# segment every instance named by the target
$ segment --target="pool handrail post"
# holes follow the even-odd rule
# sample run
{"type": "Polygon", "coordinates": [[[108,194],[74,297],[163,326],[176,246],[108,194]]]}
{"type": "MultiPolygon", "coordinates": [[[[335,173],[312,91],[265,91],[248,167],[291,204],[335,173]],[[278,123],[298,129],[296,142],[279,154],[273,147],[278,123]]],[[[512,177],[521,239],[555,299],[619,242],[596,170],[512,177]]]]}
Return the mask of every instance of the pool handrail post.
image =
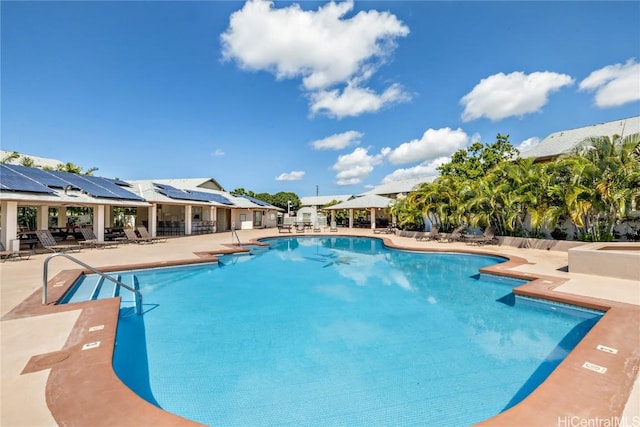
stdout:
{"type": "Polygon", "coordinates": [[[236,226],[232,226],[231,230],[232,234],[232,245],[234,244],[233,239],[234,235],[237,240],[238,244],[238,246],[242,246],[241,242],[238,235],[237,234],[235,227],[236,226]]]}

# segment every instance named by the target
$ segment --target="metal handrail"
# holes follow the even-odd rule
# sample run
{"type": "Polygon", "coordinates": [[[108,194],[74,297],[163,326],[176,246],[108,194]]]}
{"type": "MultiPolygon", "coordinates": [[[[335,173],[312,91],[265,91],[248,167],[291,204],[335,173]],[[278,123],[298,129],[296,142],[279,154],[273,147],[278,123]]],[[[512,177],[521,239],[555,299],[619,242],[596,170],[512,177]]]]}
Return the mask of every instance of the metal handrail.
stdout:
{"type": "Polygon", "coordinates": [[[48,264],[51,259],[58,256],[62,256],[101,276],[101,277],[114,283],[118,286],[123,287],[136,294],[136,314],[142,314],[142,295],[140,291],[103,272],[102,272],[91,266],[65,253],[58,253],[48,256],[44,262],[43,277],[43,291],[42,304],[47,305],[47,294],[48,272],[48,264]]]}
{"type": "Polygon", "coordinates": [[[238,242],[238,246],[242,246],[241,242],[238,235],[237,234],[236,230],[233,226],[231,229],[232,235],[232,245],[233,243],[233,236],[235,236],[238,242]]]}

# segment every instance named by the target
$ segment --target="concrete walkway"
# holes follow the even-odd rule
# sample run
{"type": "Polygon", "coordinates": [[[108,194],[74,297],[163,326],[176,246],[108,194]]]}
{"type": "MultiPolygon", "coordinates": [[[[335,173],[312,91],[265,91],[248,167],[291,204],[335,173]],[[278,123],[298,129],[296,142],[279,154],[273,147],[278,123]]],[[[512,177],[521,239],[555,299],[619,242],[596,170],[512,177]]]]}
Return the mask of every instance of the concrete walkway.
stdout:
{"type": "MultiPolygon", "coordinates": [[[[50,370],[44,370],[27,374],[21,374],[32,356],[61,350],[80,314],[80,309],[59,313],[15,319],[4,319],[0,322],[1,354],[0,425],[4,427],[23,426],[52,426],[56,423],[47,406],[44,391],[50,370]]],[[[528,263],[514,267],[513,271],[561,278],[567,281],[555,290],[563,292],[632,304],[640,306],[640,281],[615,279],[567,272],[568,253],[564,252],[533,249],[524,249],[505,246],[489,246],[481,249],[498,255],[515,256],[526,259],[528,263]]],[[[224,249],[233,243],[230,232],[216,234],[171,238],[165,243],[149,245],[125,245],[112,249],[86,249],[71,255],[95,267],[178,260],[198,259],[196,252],[213,252],[224,249]]],[[[28,260],[11,260],[0,264],[0,310],[3,317],[35,292],[41,291],[43,278],[43,262],[49,254],[36,254],[28,260]]],[[[461,243],[447,243],[423,242],[407,237],[373,234],[371,230],[351,229],[341,229],[340,233],[373,237],[387,238],[400,246],[419,249],[432,248],[440,250],[444,248],[467,250],[471,248],[461,243]]],[[[640,382],[636,379],[632,395],[627,403],[624,414],[628,421],[640,416],[640,382]]],[[[269,236],[285,237],[275,229],[237,231],[242,242],[269,236]]],[[[77,269],[77,265],[66,259],[59,257],[49,263],[49,279],[64,270],[77,269]]],[[[321,233],[335,236],[339,233],[321,233]]]]}

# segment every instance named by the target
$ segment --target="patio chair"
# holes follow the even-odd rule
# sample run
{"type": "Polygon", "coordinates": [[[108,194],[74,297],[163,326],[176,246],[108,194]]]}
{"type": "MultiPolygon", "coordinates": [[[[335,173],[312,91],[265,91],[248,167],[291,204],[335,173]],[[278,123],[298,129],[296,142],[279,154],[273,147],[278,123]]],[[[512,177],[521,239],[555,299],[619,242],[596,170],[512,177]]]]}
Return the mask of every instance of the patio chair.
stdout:
{"type": "Polygon", "coordinates": [[[450,233],[440,233],[436,238],[438,242],[443,243],[457,242],[463,240],[463,232],[466,228],[466,225],[460,225],[450,233]]]}
{"type": "Polygon", "coordinates": [[[137,226],[137,231],[141,238],[154,240],[152,241],[157,242],[166,242],[167,239],[164,237],[154,237],[150,235],[150,234],[145,226],[137,226]]]}
{"type": "Polygon", "coordinates": [[[427,233],[419,234],[421,235],[416,235],[416,240],[419,241],[427,241],[436,240],[438,237],[439,231],[439,227],[437,226],[432,226],[431,230],[427,233]]]}
{"type": "Polygon", "coordinates": [[[468,245],[476,245],[480,246],[486,244],[497,243],[498,239],[495,236],[495,227],[491,226],[488,226],[482,235],[478,235],[464,236],[463,239],[468,245]]]}
{"type": "Polygon", "coordinates": [[[81,250],[82,246],[78,244],[59,244],[55,239],[49,230],[36,230],[36,235],[42,246],[47,250],[54,253],[73,252],[78,252],[81,250]]]}
{"type": "Polygon", "coordinates": [[[140,237],[136,234],[135,230],[129,228],[125,228],[124,231],[126,239],[126,242],[130,243],[143,244],[151,244],[155,243],[154,239],[144,238],[145,237],[140,237]]]}
{"type": "Polygon", "coordinates": [[[4,263],[8,259],[14,257],[18,259],[22,259],[27,260],[29,259],[33,252],[25,250],[7,250],[2,242],[0,242],[0,258],[4,263]]]}
{"type": "Polygon", "coordinates": [[[77,242],[81,245],[92,248],[113,248],[117,246],[117,242],[113,241],[112,242],[106,241],[100,241],[95,234],[92,229],[83,227],[79,229],[84,239],[85,240],[77,242]]]}

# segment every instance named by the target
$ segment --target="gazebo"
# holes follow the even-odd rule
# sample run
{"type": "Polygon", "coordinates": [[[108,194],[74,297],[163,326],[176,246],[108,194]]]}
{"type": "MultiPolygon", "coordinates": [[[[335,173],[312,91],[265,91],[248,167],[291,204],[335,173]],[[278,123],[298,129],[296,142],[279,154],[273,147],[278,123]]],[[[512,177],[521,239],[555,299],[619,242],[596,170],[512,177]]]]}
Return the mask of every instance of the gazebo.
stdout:
{"type": "Polygon", "coordinates": [[[374,194],[368,194],[354,198],[338,204],[325,208],[326,209],[331,211],[331,223],[335,223],[335,211],[344,209],[349,211],[349,228],[354,228],[354,210],[370,210],[371,214],[371,229],[376,229],[376,210],[388,208],[393,200],[394,199],[374,194]]]}

